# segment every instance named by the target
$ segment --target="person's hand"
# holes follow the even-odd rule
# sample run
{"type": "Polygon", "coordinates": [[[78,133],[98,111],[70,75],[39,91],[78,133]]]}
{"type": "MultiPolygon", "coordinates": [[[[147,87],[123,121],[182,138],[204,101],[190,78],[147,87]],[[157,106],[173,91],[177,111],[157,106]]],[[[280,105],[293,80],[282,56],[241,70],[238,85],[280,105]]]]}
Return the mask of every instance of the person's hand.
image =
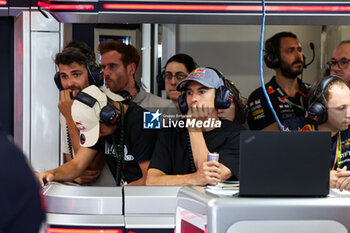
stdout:
{"type": "Polygon", "coordinates": [[[337,168],[337,174],[336,174],[338,178],[337,182],[335,187],[341,191],[346,190],[350,190],[350,171],[348,171],[346,166],[345,166],[341,169],[337,168]]]}
{"type": "Polygon", "coordinates": [[[209,162],[204,162],[193,175],[193,182],[191,182],[195,185],[205,185],[209,183],[213,182],[217,183],[221,181],[220,171],[219,167],[219,163],[216,161],[207,161],[209,162]]]}
{"type": "Polygon", "coordinates": [[[54,175],[52,173],[48,172],[40,172],[42,173],[37,173],[36,175],[38,179],[41,186],[44,187],[44,185],[48,182],[50,182],[54,180],[54,175]]]}
{"type": "MultiPolygon", "coordinates": [[[[206,104],[195,104],[190,107],[189,106],[189,110],[187,114],[187,119],[191,120],[195,118],[195,122],[199,121],[203,122],[211,117],[214,109],[209,108],[206,104]]],[[[196,122],[195,125],[194,129],[202,129],[196,127],[196,122]]]]}
{"type": "Polygon", "coordinates": [[[85,170],[80,177],[76,178],[77,179],[73,180],[79,184],[82,184],[89,183],[96,179],[100,174],[100,170],[85,170]]]}
{"type": "Polygon", "coordinates": [[[335,170],[331,170],[330,173],[330,188],[336,188],[336,185],[338,181],[337,171],[335,170]]]}
{"type": "Polygon", "coordinates": [[[58,107],[60,111],[65,118],[70,117],[71,117],[71,107],[73,103],[73,100],[71,96],[72,94],[72,90],[68,89],[66,90],[62,90],[60,93],[60,100],[58,104],[58,107]]]}

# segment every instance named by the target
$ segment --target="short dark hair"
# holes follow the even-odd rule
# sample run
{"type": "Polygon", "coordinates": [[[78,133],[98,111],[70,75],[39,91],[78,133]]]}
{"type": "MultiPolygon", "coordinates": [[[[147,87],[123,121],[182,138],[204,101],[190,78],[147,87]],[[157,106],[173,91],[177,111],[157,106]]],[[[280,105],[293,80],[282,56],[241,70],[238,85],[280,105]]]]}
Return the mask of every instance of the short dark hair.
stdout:
{"type": "Polygon", "coordinates": [[[273,53],[274,54],[278,56],[279,59],[280,57],[280,42],[281,38],[291,38],[298,39],[296,35],[294,33],[290,32],[279,32],[271,37],[265,41],[265,54],[273,53]]]}
{"type": "Polygon", "coordinates": [[[124,67],[132,63],[135,63],[137,69],[140,60],[140,56],[137,50],[134,46],[125,44],[121,42],[114,40],[104,40],[99,44],[98,49],[101,55],[102,55],[107,52],[112,51],[116,51],[121,54],[121,59],[123,63],[124,67]]]}
{"type": "Polygon", "coordinates": [[[349,43],[350,45],[350,40],[344,40],[342,41],[341,41],[337,47],[338,47],[344,44],[348,44],[349,43]]]}
{"type": "Polygon", "coordinates": [[[167,65],[172,62],[175,62],[183,64],[186,68],[188,73],[190,73],[198,67],[197,63],[196,63],[192,57],[186,54],[184,54],[180,53],[173,56],[168,60],[165,66],[165,70],[167,66],[167,65]]]}
{"type": "Polygon", "coordinates": [[[313,103],[318,102],[322,103],[323,105],[327,105],[326,104],[329,99],[329,91],[331,87],[337,84],[338,85],[344,84],[347,87],[349,87],[345,81],[341,78],[337,76],[325,76],[317,81],[317,82],[313,84],[309,91],[309,93],[307,97],[308,102],[308,106],[311,106],[313,103]],[[324,89],[325,90],[320,89],[320,84],[326,80],[326,79],[330,79],[331,77],[332,79],[324,89]]]}
{"type": "Polygon", "coordinates": [[[61,64],[68,65],[73,64],[71,63],[76,62],[81,65],[85,65],[87,67],[88,62],[86,57],[80,50],[80,49],[73,47],[70,47],[63,49],[63,51],[59,53],[56,54],[55,63],[58,67],[61,64]]]}
{"type": "Polygon", "coordinates": [[[70,41],[65,47],[66,48],[72,47],[77,48],[86,56],[87,61],[87,65],[90,66],[97,65],[96,62],[96,57],[94,52],[85,42],[74,40],[70,41]]]}
{"type": "Polygon", "coordinates": [[[81,41],[73,40],[68,43],[61,52],[56,54],[55,63],[58,67],[59,64],[69,65],[74,62],[76,62],[81,65],[85,65],[86,67],[95,66],[96,66],[96,58],[94,53],[92,49],[85,43],[81,41]]]}

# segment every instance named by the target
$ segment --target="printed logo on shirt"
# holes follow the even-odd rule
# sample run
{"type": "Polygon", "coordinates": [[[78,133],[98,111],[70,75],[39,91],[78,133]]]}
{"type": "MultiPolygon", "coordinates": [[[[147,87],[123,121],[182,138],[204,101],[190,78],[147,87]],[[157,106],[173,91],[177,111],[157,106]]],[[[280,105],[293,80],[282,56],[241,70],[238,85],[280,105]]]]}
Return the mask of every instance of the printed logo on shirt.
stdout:
{"type": "Polygon", "coordinates": [[[249,103],[250,107],[252,107],[254,105],[261,105],[261,100],[259,99],[257,100],[255,100],[249,103]]]}
{"type": "MultiPolygon", "coordinates": [[[[106,140],[105,145],[105,154],[108,155],[115,156],[115,155],[114,145],[113,144],[109,144],[106,140]]],[[[126,145],[124,145],[124,160],[127,161],[132,161],[134,160],[134,156],[129,154],[128,155],[128,150],[126,145]]]]}
{"type": "Polygon", "coordinates": [[[271,87],[273,86],[269,86],[267,90],[267,93],[270,94],[274,93],[276,91],[271,87]]]}
{"type": "Polygon", "coordinates": [[[258,109],[252,112],[253,117],[254,116],[264,113],[264,111],[261,107],[260,109],[258,109]]]}
{"type": "Polygon", "coordinates": [[[143,117],[143,128],[146,129],[160,129],[161,127],[161,122],[160,118],[161,114],[158,109],[156,112],[144,112],[143,117]]]}
{"type": "Polygon", "coordinates": [[[279,104],[279,108],[282,109],[286,108],[290,108],[292,107],[288,104],[279,104]]]}

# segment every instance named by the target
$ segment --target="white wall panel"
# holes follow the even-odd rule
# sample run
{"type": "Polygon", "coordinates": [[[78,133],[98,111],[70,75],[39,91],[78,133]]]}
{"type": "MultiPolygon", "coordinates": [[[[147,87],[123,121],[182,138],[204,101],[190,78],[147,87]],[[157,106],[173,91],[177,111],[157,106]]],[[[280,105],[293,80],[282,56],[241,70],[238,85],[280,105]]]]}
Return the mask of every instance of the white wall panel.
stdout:
{"type": "Polygon", "coordinates": [[[31,56],[32,66],[31,99],[31,157],[32,165],[39,171],[51,169],[57,167],[59,164],[59,113],[57,105],[59,98],[59,92],[53,80],[55,72],[54,58],[59,48],[59,32],[32,32],[32,47],[31,56]]]}
{"type": "MultiPolygon", "coordinates": [[[[177,42],[176,53],[186,53],[192,56],[199,65],[215,67],[222,71],[226,78],[234,81],[244,96],[247,97],[255,89],[260,86],[259,71],[260,26],[250,25],[177,25],[177,42]]],[[[322,26],[272,26],[268,25],[265,30],[265,40],[277,33],[283,31],[291,31],[297,35],[302,45],[304,53],[307,58],[308,63],[312,57],[312,52],[308,43],[313,42],[315,46],[316,56],[314,63],[305,70],[303,80],[311,84],[323,74],[320,68],[320,55],[322,26]]],[[[268,69],[264,64],[264,76],[265,82],[269,81],[274,74],[274,70],[268,69]]]]}

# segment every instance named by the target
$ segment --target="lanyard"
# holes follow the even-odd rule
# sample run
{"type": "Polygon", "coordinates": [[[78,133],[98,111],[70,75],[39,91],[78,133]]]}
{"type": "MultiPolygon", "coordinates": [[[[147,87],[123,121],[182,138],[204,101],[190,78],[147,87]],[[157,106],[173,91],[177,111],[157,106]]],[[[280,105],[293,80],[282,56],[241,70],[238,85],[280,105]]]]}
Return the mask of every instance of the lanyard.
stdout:
{"type": "MultiPolygon", "coordinates": [[[[120,179],[120,183],[123,184],[124,184],[124,172],[125,168],[124,151],[124,110],[123,103],[121,102],[119,102],[121,107],[121,125],[120,142],[117,147],[117,145],[116,145],[114,133],[112,135],[112,139],[115,156],[117,159],[117,164],[118,162],[117,169],[117,173],[119,172],[118,170],[120,170],[120,176],[121,175],[120,179]]],[[[115,177],[119,177],[118,175],[115,177]]],[[[117,181],[118,182],[119,182],[118,178],[117,181]]]]}
{"type": "Polygon", "coordinates": [[[336,162],[337,164],[337,168],[340,168],[341,162],[341,134],[340,130],[338,135],[336,149],[335,155],[334,162],[332,169],[333,171],[335,167],[336,162]]]}

